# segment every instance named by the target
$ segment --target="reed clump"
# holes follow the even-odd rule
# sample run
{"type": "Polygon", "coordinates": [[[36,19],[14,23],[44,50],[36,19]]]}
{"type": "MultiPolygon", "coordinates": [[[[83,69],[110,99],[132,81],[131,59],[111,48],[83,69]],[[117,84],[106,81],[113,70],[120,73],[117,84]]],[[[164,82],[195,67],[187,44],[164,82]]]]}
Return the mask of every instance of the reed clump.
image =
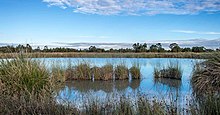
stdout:
{"type": "Polygon", "coordinates": [[[102,73],[102,68],[96,66],[92,68],[91,68],[94,80],[101,80],[103,76],[102,73]]]}
{"type": "Polygon", "coordinates": [[[194,92],[198,93],[197,94],[197,95],[204,94],[211,94],[215,93],[220,94],[220,54],[218,53],[216,54],[215,54],[214,58],[208,60],[201,63],[196,64],[191,81],[192,87],[193,85],[194,92]]]}
{"type": "Polygon", "coordinates": [[[164,66],[161,70],[160,66],[158,69],[158,67],[154,68],[154,77],[157,78],[166,78],[173,79],[177,79],[181,80],[182,76],[182,71],[180,65],[177,63],[171,63],[169,64],[167,65],[169,66],[164,66]]]}
{"type": "Polygon", "coordinates": [[[140,79],[141,75],[140,69],[140,65],[138,64],[133,64],[131,68],[129,69],[132,79],[140,79]]]}
{"type": "Polygon", "coordinates": [[[95,81],[96,80],[105,80],[103,81],[109,80],[113,80],[113,65],[109,64],[107,64],[101,67],[96,67],[96,66],[92,68],[92,73],[95,81]]]}
{"type": "Polygon", "coordinates": [[[75,75],[74,76],[79,80],[92,80],[92,73],[90,64],[86,62],[82,63],[79,63],[75,68],[75,75]]]}
{"type": "Polygon", "coordinates": [[[217,53],[212,56],[213,58],[200,63],[197,63],[194,69],[193,74],[191,80],[192,87],[193,89],[193,93],[196,98],[194,102],[198,105],[193,107],[197,107],[192,110],[199,110],[193,113],[200,114],[220,114],[220,95],[219,97],[220,91],[220,53],[217,53]]]}
{"type": "Polygon", "coordinates": [[[50,85],[49,82],[49,73],[45,66],[41,63],[37,61],[34,61],[30,59],[17,58],[19,59],[14,59],[8,60],[10,59],[1,60],[0,63],[0,73],[1,79],[0,77],[1,82],[6,86],[11,95],[12,94],[22,92],[37,94],[46,87],[50,85]]]}
{"type": "Polygon", "coordinates": [[[102,75],[103,73],[101,80],[113,80],[113,74],[114,70],[113,69],[113,65],[111,64],[107,64],[105,65],[101,68],[102,70],[102,75]]]}
{"type": "Polygon", "coordinates": [[[53,64],[52,66],[51,73],[51,77],[53,81],[54,82],[58,83],[63,82],[67,81],[65,80],[67,79],[65,73],[66,75],[65,69],[63,68],[58,64],[53,64]]]}
{"type": "Polygon", "coordinates": [[[117,65],[115,69],[115,80],[122,80],[129,79],[129,70],[125,65],[121,64],[122,65],[117,65]]]}
{"type": "Polygon", "coordinates": [[[76,113],[77,109],[71,108],[67,106],[57,104],[57,103],[54,98],[54,87],[55,83],[53,83],[52,77],[48,74],[50,74],[49,70],[47,70],[44,64],[38,61],[33,60],[29,59],[19,58],[19,57],[15,59],[5,59],[0,61],[0,114],[5,114],[3,115],[12,114],[72,114],[76,113]]]}

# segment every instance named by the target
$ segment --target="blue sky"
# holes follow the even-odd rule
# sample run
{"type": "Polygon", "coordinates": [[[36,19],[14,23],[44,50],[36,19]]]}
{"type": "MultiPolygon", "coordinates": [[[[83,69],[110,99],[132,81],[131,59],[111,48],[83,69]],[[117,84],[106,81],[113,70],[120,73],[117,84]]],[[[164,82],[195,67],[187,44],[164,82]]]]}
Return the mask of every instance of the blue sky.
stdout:
{"type": "Polygon", "coordinates": [[[81,42],[92,43],[128,43],[158,41],[165,42],[166,40],[173,41],[178,40],[185,41],[195,39],[200,39],[211,40],[220,38],[220,1],[218,0],[173,0],[141,0],[137,2],[137,0],[124,1],[122,0],[0,0],[0,43],[26,43],[43,44],[66,43],[77,43],[81,42]]]}

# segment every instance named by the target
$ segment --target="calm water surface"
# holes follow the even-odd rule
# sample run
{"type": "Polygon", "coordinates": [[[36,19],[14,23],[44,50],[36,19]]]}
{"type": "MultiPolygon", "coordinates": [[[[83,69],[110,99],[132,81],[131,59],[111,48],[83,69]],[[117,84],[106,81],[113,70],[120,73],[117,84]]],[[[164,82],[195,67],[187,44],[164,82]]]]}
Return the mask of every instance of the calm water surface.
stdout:
{"type": "Polygon", "coordinates": [[[92,66],[101,66],[107,63],[111,63],[115,65],[122,63],[128,66],[126,67],[131,67],[133,63],[139,63],[141,67],[141,80],[134,80],[110,81],[74,81],[66,83],[63,87],[59,89],[57,97],[57,101],[75,102],[79,102],[79,103],[83,101],[81,97],[83,97],[87,95],[95,97],[95,98],[104,99],[109,95],[115,94],[115,93],[119,94],[136,96],[136,94],[143,94],[150,98],[165,99],[169,100],[173,95],[178,98],[181,104],[185,104],[184,98],[190,98],[192,90],[191,89],[190,80],[192,73],[193,68],[196,63],[204,60],[192,59],[187,59],[165,58],[44,58],[46,59],[40,58],[50,67],[50,63],[58,62],[64,67],[68,66],[68,63],[76,64],[82,61],[90,62],[92,66]],[[182,80],[162,79],[154,79],[153,75],[154,67],[161,66],[165,66],[171,62],[178,63],[181,67],[183,73],[182,80]]]}

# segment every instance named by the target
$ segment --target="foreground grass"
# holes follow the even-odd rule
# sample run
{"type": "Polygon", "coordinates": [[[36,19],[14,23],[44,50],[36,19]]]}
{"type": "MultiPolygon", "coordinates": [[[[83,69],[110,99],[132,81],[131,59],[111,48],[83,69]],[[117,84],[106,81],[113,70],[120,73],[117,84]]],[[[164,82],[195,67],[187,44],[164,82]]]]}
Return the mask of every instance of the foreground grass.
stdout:
{"type": "Polygon", "coordinates": [[[200,114],[220,114],[220,54],[218,53],[216,53],[213,57],[213,58],[201,63],[198,63],[195,67],[194,72],[192,77],[191,82],[193,88],[193,92],[199,104],[198,108],[201,109],[200,114]]]}
{"type": "MultiPolygon", "coordinates": [[[[69,58],[73,57],[71,58],[190,58],[201,59],[205,59],[212,58],[212,54],[214,53],[199,53],[187,52],[171,53],[173,52],[167,53],[153,53],[149,52],[145,53],[84,53],[70,52],[68,53],[62,52],[60,53],[28,53],[24,55],[24,57],[39,58],[58,58],[60,57],[69,58]]],[[[21,54],[17,53],[0,53],[0,58],[15,58],[19,56],[21,54]]]]}
{"type": "Polygon", "coordinates": [[[1,60],[0,65],[0,114],[5,114],[3,115],[12,114],[73,114],[77,112],[74,108],[71,108],[67,106],[57,104],[55,100],[54,99],[54,84],[52,79],[49,75],[49,72],[43,64],[37,61],[30,60],[28,59],[19,58],[11,60],[5,59],[7,60],[1,60]]]}

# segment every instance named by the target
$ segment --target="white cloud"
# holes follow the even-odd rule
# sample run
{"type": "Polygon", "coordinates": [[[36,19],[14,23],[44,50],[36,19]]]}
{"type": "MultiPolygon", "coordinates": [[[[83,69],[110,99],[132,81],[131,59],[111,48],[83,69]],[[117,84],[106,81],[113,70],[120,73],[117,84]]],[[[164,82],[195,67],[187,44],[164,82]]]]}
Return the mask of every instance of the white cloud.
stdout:
{"type": "Polygon", "coordinates": [[[211,35],[220,35],[220,32],[201,32],[197,31],[185,30],[172,30],[171,32],[181,33],[190,34],[198,34],[211,35]]]}
{"type": "MultiPolygon", "coordinates": [[[[39,47],[42,48],[46,45],[51,48],[60,47],[64,47],[80,49],[88,48],[91,46],[95,46],[99,48],[109,49],[112,48],[116,49],[123,48],[132,48],[132,44],[134,43],[110,43],[102,42],[98,43],[84,42],[73,43],[63,42],[54,42],[50,43],[29,43],[33,48],[37,48],[37,46],[41,46],[39,47]]],[[[180,40],[162,40],[164,41],[158,40],[139,42],[140,43],[144,43],[144,42],[148,44],[148,47],[150,47],[150,45],[158,43],[161,43],[165,49],[169,49],[169,45],[172,43],[177,43],[182,47],[189,47],[200,46],[204,46],[204,47],[213,49],[220,48],[220,38],[218,39],[198,39],[180,40]]],[[[11,45],[15,46],[19,44],[21,44],[25,45],[27,43],[0,43],[0,46],[4,46],[11,45]]]]}
{"type": "Polygon", "coordinates": [[[205,12],[212,13],[220,11],[220,1],[218,0],[43,0],[43,2],[48,3],[49,6],[58,6],[64,9],[67,8],[72,8],[73,12],[90,14],[109,15],[146,15],[165,14],[179,14],[177,15],[184,14],[196,14],[201,12],[205,12]]]}
{"type": "MultiPolygon", "coordinates": [[[[220,44],[220,39],[191,39],[187,40],[166,40],[160,41],[162,40],[157,40],[140,42],[138,43],[147,43],[149,48],[151,44],[161,43],[165,49],[169,49],[169,45],[172,43],[176,43],[180,45],[182,47],[188,47],[201,46],[205,46],[203,47],[214,49],[219,48],[220,44]]],[[[132,48],[132,44],[134,43],[107,43],[103,42],[99,43],[83,42],[75,43],[65,43],[57,42],[53,44],[63,45],[63,47],[66,47],[80,49],[89,48],[89,46],[95,46],[99,48],[109,49],[112,48],[116,49],[123,48],[132,48]]]]}

